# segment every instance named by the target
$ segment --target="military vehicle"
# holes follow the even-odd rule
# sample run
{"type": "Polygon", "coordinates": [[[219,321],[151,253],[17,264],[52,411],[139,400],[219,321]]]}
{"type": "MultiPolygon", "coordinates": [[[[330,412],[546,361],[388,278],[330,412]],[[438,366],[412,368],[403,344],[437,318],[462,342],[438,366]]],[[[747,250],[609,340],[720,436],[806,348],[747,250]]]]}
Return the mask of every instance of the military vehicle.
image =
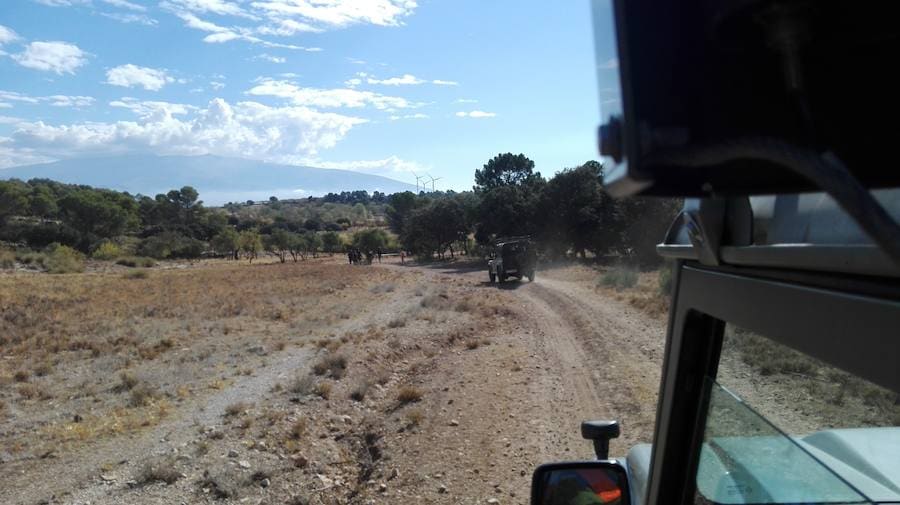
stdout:
{"type": "Polygon", "coordinates": [[[489,279],[491,283],[498,281],[503,284],[509,277],[515,277],[520,280],[524,277],[528,277],[529,281],[534,281],[537,260],[534,246],[529,237],[512,237],[495,240],[493,249],[488,260],[488,267],[489,279]]]}
{"type": "Polygon", "coordinates": [[[864,1],[856,3],[754,0],[685,3],[671,0],[595,0],[593,7],[598,75],[604,124],[599,131],[600,151],[605,157],[606,187],[613,196],[685,196],[684,208],[656,250],[674,263],[671,302],[653,442],[630,447],[625,457],[609,458],[609,444],[625,427],[611,420],[582,423],[582,436],[593,441],[598,460],[547,464],[536,468],[530,502],[541,505],[602,503],[665,504],[900,503],[900,199],[900,170],[894,167],[900,75],[887,67],[900,59],[900,28],[896,3],[864,1]]]}

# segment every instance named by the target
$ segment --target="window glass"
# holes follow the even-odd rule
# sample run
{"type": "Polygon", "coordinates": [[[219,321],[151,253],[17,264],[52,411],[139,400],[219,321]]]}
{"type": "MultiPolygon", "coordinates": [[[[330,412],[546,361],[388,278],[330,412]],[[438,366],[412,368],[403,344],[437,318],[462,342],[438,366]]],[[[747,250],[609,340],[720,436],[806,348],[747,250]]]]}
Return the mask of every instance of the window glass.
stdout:
{"type": "Polygon", "coordinates": [[[757,503],[860,503],[900,501],[900,411],[897,394],[756,334],[729,325],[726,329],[717,377],[708,383],[709,403],[697,477],[697,502],[732,504],[757,503]]]}

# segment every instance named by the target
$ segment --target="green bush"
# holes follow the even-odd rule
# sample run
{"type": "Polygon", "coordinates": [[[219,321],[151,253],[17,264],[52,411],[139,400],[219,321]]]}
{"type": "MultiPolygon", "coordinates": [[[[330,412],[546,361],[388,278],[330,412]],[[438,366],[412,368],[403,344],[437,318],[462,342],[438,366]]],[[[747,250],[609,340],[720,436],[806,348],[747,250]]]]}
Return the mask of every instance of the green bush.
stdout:
{"type": "Polygon", "coordinates": [[[634,287],[637,283],[638,279],[637,271],[632,267],[621,265],[610,267],[603,275],[600,280],[600,284],[606,287],[612,287],[618,290],[634,287]]]}
{"type": "Polygon", "coordinates": [[[136,267],[145,268],[149,268],[155,266],[156,262],[152,258],[137,256],[130,256],[126,257],[123,257],[116,260],[116,264],[134,268],[136,267]]]}
{"type": "Polygon", "coordinates": [[[105,241],[96,248],[91,255],[93,259],[104,260],[112,260],[122,255],[122,250],[118,245],[112,242],[105,241]]]}
{"type": "Polygon", "coordinates": [[[14,267],[15,261],[15,255],[12,251],[4,250],[0,250],[0,269],[10,269],[14,267]]]}
{"type": "Polygon", "coordinates": [[[81,253],[67,246],[57,245],[50,250],[46,257],[44,264],[48,272],[54,274],[75,273],[84,271],[84,258],[81,253]]]}

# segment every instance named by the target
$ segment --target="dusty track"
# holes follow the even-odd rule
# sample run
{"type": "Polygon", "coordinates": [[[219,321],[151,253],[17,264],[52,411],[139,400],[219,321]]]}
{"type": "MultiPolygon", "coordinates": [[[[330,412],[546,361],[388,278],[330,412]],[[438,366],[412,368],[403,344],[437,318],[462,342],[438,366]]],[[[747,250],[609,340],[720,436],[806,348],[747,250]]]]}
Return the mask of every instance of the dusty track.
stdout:
{"type": "Polygon", "coordinates": [[[418,435],[394,441],[396,445],[410,447],[395,465],[412,474],[398,493],[410,494],[429,503],[483,503],[492,496],[502,503],[527,503],[531,472],[535,465],[547,461],[592,458],[591,445],[580,438],[579,423],[586,419],[619,419],[623,424],[622,437],[612,444],[613,455],[622,455],[634,443],[651,441],[664,334],[664,321],[652,319],[624,304],[607,298],[591,289],[595,279],[542,271],[534,283],[514,282],[497,287],[483,282],[486,275],[482,270],[468,270],[420,267],[426,278],[461,277],[477,297],[482,290],[500,290],[519,314],[507,332],[491,336],[493,346],[445,359],[429,380],[447,385],[439,396],[429,400],[429,410],[440,413],[418,435]],[[441,485],[447,486],[447,497],[434,494],[441,485]]]}

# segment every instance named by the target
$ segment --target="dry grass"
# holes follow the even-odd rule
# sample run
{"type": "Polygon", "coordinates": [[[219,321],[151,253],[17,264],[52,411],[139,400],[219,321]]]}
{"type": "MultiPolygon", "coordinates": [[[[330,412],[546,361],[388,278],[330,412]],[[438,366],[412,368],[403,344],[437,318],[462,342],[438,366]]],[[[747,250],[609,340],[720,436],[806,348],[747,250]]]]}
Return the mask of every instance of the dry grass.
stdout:
{"type": "Polygon", "coordinates": [[[304,417],[300,417],[291,424],[289,431],[289,436],[296,440],[302,439],[306,434],[308,430],[308,420],[304,417]]]}
{"type": "Polygon", "coordinates": [[[414,386],[404,386],[399,389],[397,396],[397,400],[402,404],[406,404],[420,401],[424,393],[418,388],[414,386]]]}
{"type": "Polygon", "coordinates": [[[235,417],[243,413],[249,409],[251,405],[246,402],[237,402],[227,405],[224,413],[226,417],[235,417]]]}
{"type": "Polygon", "coordinates": [[[316,385],[314,390],[315,394],[324,399],[328,399],[330,398],[333,387],[331,383],[322,381],[324,382],[320,382],[316,385]]]}
{"type": "Polygon", "coordinates": [[[342,378],[346,371],[348,360],[346,356],[338,354],[330,354],[317,361],[312,368],[314,374],[322,376],[322,375],[326,375],[336,380],[342,378]]]}
{"type": "Polygon", "coordinates": [[[368,391],[371,386],[371,382],[368,380],[364,380],[351,390],[349,396],[352,400],[360,402],[364,400],[366,395],[368,391]]]}
{"type": "Polygon", "coordinates": [[[390,328],[394,328],[405,327],[407,323],[406,317],[395,317],[389,321],[387,326],[390,328]]]}
{"type": "Polygon", "coordinates": [[[417,409],[411,409],[406,412],[405,416],[409,426],[417,426],[421,424],[425,417],[424,413],[421,409],[415,408],[417,409]]]}
{"type": "Polygon", "coordinates": [[[181,477],[181,473],[177,470],[175,458],[168,457],[160,457],[151,459],[145,462],[135,479],[139,484],[144,485],[151,484],[157,482],[163,482],[167,484],[173,484],[181,477]]]}

